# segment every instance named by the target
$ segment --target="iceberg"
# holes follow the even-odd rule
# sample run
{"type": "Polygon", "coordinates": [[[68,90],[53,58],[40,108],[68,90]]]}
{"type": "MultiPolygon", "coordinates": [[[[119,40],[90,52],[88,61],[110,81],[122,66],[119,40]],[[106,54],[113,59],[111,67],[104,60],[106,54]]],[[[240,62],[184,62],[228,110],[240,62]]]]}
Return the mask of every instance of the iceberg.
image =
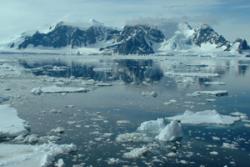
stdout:
{"type": "Polygon", "coordinates": [[[152,120],[141,123],[141,124],[137,129],[138,131],[148,134],[156,134],[160,133],[161,129],[163,129],[165,126],[164,119],[160,118],[156,120],[152,120]]]}
{"type": "Polygon", "coordinates": [[[186,111],[181,115],[179,115],[171,117],[167,117],[167,119],[172,120],[178,120],[182,122],[180,123],[187,124],[214,124],[229,125],[241,120],[241,118],[227,115],[223,115],[219,113],[215,110],[207,110],[203,111],[197,112],[190,111],[186,111]]]}
{"type": "Polygon", "coordinates": [[[15,137],[19,135],[28,133],[27,127],[28,128],[26,121],[22,120],[24,119],[19,118],[17,114],[17,110],[14,108],[13,108],[6,104],[7,105],[0,105],[0,137],[15,137]]]}
{"type": "Polygon", "coordinates": [[[174,120],[170,122],[170,123],[166,125],[164,121],[164,119],[160,118],[160,119],[148,121],[143,122],[137,129],[137,132],[120,134],[120,135],[117,136],[116,141],[121,143],[124,142],[150,142],[154,140],[161,141],[166,141],[164,142],[170,141],[174,141],[178,139],[182,138],[183,133],[182,132],[182,127],[180,122],[174,120]]]}
{"type": "Polygon", "coordinates": [[[174,141],[180,138],[182,138],[183,134],[182,130],[182,126],[180,122],[176,121],[172,121],[172,122],[162,129],[158,135],[155,137],[160,141],[174,141]]]}

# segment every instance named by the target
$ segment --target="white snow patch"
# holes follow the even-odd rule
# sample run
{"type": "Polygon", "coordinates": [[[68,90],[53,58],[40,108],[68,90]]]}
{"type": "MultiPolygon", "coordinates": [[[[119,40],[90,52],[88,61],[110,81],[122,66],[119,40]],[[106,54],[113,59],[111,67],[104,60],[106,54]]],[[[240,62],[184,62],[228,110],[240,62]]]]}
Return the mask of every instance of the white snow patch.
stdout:
{"type": "Polygon", "coordinates": [[[8,105],[0,105],[0,137],[15,137],[21,134],[24,134],[28,132],[27,129],[27,124],[25,121],[18,117],[16,109],[11,107],[8,105]]]}
{"type": "Polygon", "coordinates": [[[214,124],[229,125],[235,123],[235,122],[240,120],[240,118],[227,115],[223,115],[219,113],[215,110],[206,110],[204,111],[196,112],[190,111],[186,111],[181,115],[179,115],[171,117],[167,117],[167,119],[172,120],[180,120],[182,123],[187,124],[214,124]]]}

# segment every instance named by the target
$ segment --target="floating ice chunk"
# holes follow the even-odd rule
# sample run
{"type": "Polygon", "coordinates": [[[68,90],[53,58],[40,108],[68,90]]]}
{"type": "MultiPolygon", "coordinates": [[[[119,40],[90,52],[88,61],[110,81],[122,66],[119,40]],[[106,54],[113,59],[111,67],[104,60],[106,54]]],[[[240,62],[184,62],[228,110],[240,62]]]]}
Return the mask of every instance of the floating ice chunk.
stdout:
{"type": "Polygon", "coordinates": [[[28,132],[27,129],[28,127],[26,122],[25,121],[18,117],[16,109],[11,107],[8,105],[0,105],[0,137],[15,137],[22,134],[26,134],[28,132]]]}
{"type": "Polygon", "coordinates": [[[145,146],[144,146],[140,148],[135,148],[129,152],[123,154],[123,157],[129,159],[135,159],[140,157],[144,155],[151,150],[148,149],[150,148],[148,148],[145,146]]]}
{"type": "Polygon", "coordinates": [[[142,133],[137,133],[136,132],[132,133],[127,133],[121,134],[117,136],[116,141],[120,143],[129,142],[147,142],[151,141],[149,137],[145,136],[147,135],[142,133]]]}
{"type": "Polygon", "coordinates": [[[112,86],[112,84],[111,83],[99,82],[95,84],[97,85],[95,86],[103,87],[108,86],[112,86]]]}
{"type": "Polygon", "coordinates": [[[109,158],[107,161],[108,165],[116,165],[120,163],[120,159],[116,158],[109,158]]]}
{"type": "Polygon", "coordinates": [[[191,96],[197,96],[204,95],[219,96],[227,96],[228,95],[228,91],[224,90],[216,90],[214,91],[197,91],[191,94],[191,96]]]}
{"type": "Polygon", "coordinates": [[[63,159],[59,159],[55,164],[56,167],[64,167],[65,164],[64,163],[63,159]]]}
{"type": "Polygon", "coordinates": [[[177,139],[182,138],[183,134],[182,132],[182,128],[181,124],[177,121],[174,120],[160,131],[159,135],[156,136],[156,140],[157,139],[161,141],[173,141],[177,139]]]}
{"type": "Polygon", "coordinates": [[[64,133],[65,129],[61,127],[58,127],[54,129],[51,129],[51,132],[55,133],[59,133],[60,134],[64,133]]]}
{"type": "Polygon", "coordinates": [[[219,137],[213,136],[212,135],[212,140],[219,141],[221,140],[219,137]]]}
{"type": "Polygon", "coordinates": [[[88,89],[80,87],[61,87],[54,85],[53,86],[43,87],[35,88],[30,91],[34,94],[37,95],[38,95],[42,93],[73,93],[88,92],[88,89]]]}
{"type": "Polygon", "coordinates": [[[211,81],[209,82],[204,82],[205,85],[225,85],[225,83],[224,82],[216,81],[211,81]]]}
{"type": "Polygon", "coordinates": [[[49,143],[51,144],[36,145],[32,145],[12,144],[0,144],[0,158],[1,156],[0,166],[7,167],[46,167],[52,165],[53,161],[55,161],[55,157],[62,154],[66,154],[76,150],[76,146],[72,144],[68,145],[60,145],[49,143]]]}
{"type": "Polygon", "coordinates": [[[157,97],[159,95],[154,91],[143,91],[142,94],[144,96],[148,96],[157,97]]]}
{"type": "Polygon", "coordinates": [[[179,115],[171,117],[167,117],[167,119],[172,120],[180,120],[182,123],[187,124],[216,124],[229,125],[234,123],[235,122],[240,120],[240,118],[238,117],[234,117],[232,116],[219,114],[216,110],[204,110],[206,111],[194,112],[190,111],[186,111],[181,115],[179,115]]]}
{"type": "Polygon", "coordinates": [[[222,146],[223,148],[232,149],[237,149],[238,144],[232,143],[233,144],[227,143],[223,143],[222,146]]]}
{"type": "Polygon", "coordinates": [[[215,156],[219,154],[219,153],[215,151],[212,151],[211,150],[210,155],[214,155],[215,156]]]}
{"type": "Polygon", "coordinates": [[[118,120],[117,122],[116,120],[116,124],[120,126],[122,125],[126,125],[130,123],[130,121],[128,120],[118,120]]]}
{"type": "Polygon", "coordinates": [[[169,152],[167,155],[167,157],[176,157],[177,154],[174,152],[169,152]]]}
{"type": "Polygon", "coordinates": [[[164,119],[160,118],[160,119],[148,121],[141,123],[141,124],[137,129],[137,130],[147,134],[159,134],[161,130],[165,127],[164,119]]]}
{"type": "Polygon", "coordinates": [[[243,120],[247,120],[248,118],[247,114],[239,112],[232,112],[234,113],[230,113],[230,115],[239,117],[243,120]]]}
{"type": "Polygon", "coordinates": [[[175,76],[190,77],[199,77],[204,78],[217,77],[220,75],[216,73],[203,73],[199,72],[199,73],[192,72],[188,73],[174,72],[165,72],[164,74],[167,76],[175,76]]]}
{"type": "Polygon", "coordinates": [[[177,102],[175,99],[172,99],[166,102],[164,102],[164,105],[169,105],[173,104],[177,102]]]}

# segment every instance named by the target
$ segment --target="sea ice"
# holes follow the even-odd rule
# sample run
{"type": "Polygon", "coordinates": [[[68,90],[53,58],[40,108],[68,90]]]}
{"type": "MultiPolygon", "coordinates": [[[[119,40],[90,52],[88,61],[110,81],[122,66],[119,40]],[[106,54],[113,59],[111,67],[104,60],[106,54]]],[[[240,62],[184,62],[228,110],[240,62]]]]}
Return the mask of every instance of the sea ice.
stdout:
{"type": "Polygon", "coordinates": [[[20,118],[18,117],[16,109],[11,107],[8,105],[0,105],[0,137],[15,137],[21,134],[25,134],[28,132],[27,127],[28,127],[26,122],[20,118]]]}
{"type": "Polygon", "coordinates": [[[120,143],[129,142],[147,142],[151,141],[149,137],[146,136],[146,134],[134,132],[135,133],[127,133],[121,134],[116,137],[116,141],[120,143]]]}
{"type": "Polygon", "coordinates": [[[219,113],[215,110],[206,110],[204,111],[197,112],[189,111],[185,111],[182,115],[178,115],[171,117],[167,117],[167,119],[172,120],[180,120],[182,123],[187,124],[216,124],[229,125],[234,123],[235,122],[240,120],[240,118],[238,117],[231,116],[227,115],[223,115],[219,113]]]}
{"type": "Polygon", "coordinates": [[[38,145],[34,145],[12,144],[0,144],[0,166],[3,167],[46,167],[50,165],[52,165],[53,161],[55,161],[55,157],[62,154],[67,154],[71,152],[76,150],[76,146],[72,144],[68,145],[60,145],[49,143],[49,144],[38,145]]]}
{"type": "Polygon", "coordinates": [[[144,155],[151,150],[148,149],[150,148],[148,148],[145,146],[144,146],[140,148],[135,148],[133,149],[129,152],[124,153],[123,156],[124,158],[131,159],[135,159],[140,157],[144,155]]]}
{"type": "Polygon", "coordinates": [[[207,73],[197,72],[199,73],[192,72],[188,73],[174,72],[165,72],[165,75],[168,76],[175,76],[190,77],[199,77],[204,78],[217,77],[220,75],[216,73],[207,73]]]}
{"type": "Polygon", "coordinates": [[[38,95],[42,93],[74,93],[87,92],[88,90],[88,89],[81,87],[61,87],[54,85],[53,86],[43,87],[35,88],[30,91],[34,94],[37,95],[38,95]]]}
{"type": "Polygon", "coordinates": [[[216,90],[214,91],[197,91],[191,94],[191,96],[197,96],[204,95],[219,96],[227,96],[228,95],[228,91],[224,90],[216,90]]]}

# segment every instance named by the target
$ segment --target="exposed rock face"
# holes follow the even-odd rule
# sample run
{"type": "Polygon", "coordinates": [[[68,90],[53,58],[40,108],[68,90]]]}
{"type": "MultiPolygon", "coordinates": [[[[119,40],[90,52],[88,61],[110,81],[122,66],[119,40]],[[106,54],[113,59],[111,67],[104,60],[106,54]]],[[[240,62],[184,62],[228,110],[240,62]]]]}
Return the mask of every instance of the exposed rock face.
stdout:
{"type": "Polygon", "coordinates": [[[125,26],[123,30],[118,38],[116,44],[105,49],[112,49],[115,53],[124,54],[150,54],[155,53],[154,48],[155,44],[163,42],[165,37],[163,33],[159,30],[146,25],[137,25],[133,26],[125,26]]]}
{"type": "Polygon", "coordinates": [[[119,31],[111,28],[109,28],[102,26],[96,26],[94,25],[84,30],[74,26],[66,25],[63,23],[59,23],[53,30],[47,33],[43,33],[37,32],[34,35],[26,37],[22,43],[17,47],[20,49],[24,49],[28,47],[29,45],[33,45],[33,47],[37,47],[40,46],[45,47],[60,48],[68,46],[75,47],[82,47],[97,43],[99,41],[104,41],[111,40],[111,39],[119,34],[119,31]]]}
{"type": "Polygon", "coordinates": [[[242,51],[250,50],[250,47],[245,39],[239,39],[241,38],[237,39],[233,42],[232,47],[233,48],[240,53],[244,52],[242,51]]]}
{"type": "Polygon", "coordinates": [[[216,32],[215,32],[213,28],[212,28],[208,25],[207,24],[203,24],[200,28],[196,29],[194,34],[193,35],[193,43],[199,46],[200,46],[204,43],[208,43],[216,45],[217,48],[223,47],[224,46],[226,51],[230,46],[230,43],[221,35],[220,35],[216,32]]]}

